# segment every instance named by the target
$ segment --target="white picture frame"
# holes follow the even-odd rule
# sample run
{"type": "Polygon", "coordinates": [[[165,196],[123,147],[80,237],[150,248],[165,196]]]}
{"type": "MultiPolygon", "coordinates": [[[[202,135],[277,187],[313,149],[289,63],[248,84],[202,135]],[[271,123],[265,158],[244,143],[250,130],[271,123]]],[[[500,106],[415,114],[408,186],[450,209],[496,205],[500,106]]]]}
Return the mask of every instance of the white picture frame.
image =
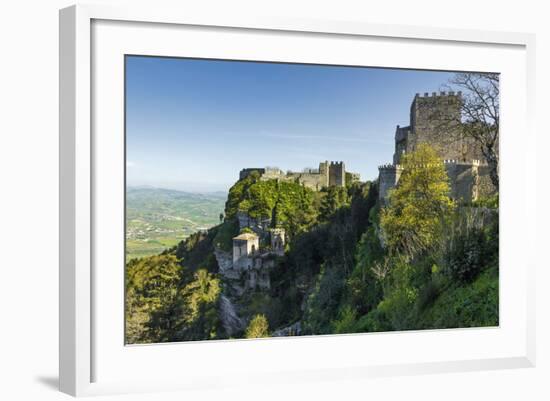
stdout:
{"type": "MultiPolygon", "coordinates": [[[[93,87],[92,77],[117,63],[129,48],[160,55],[173,54],[175,47],[167,43],[160,49],[160,39],[185,33],[188,26],[205,45],[212,38],[230,39],[231,48],[223,50],[212,43],[211,51],[220,58],[243,57],[254,47],[246,48],[240,54],[239,37],[257,44],[256,34],[272,45],[273,56],[259,55],[252,59],[273,59],[278,42],[290,51],[284,38],[291,38],[299,46],[318,37],[328,42],[338,39],[339,45],[331,53],[317,59],[319,64],[337,56],[351,64],[364,65],[347,46],[370,41],[384,42],[384,47],[407,40],[407,46],[437,46],[443,58],[450,46],[455,54],[477,48],[480,54],[490,48],[502,53],[501,63],[511,62],[507,78],[518,95],[513,98],[503,92],[503,119],[513,115],[505,124],[523,132],[521,143],[504,133],[502,142],[503,178],[501,200],[502,222],[519,231],[521,222],[527,225],[518,238],[512,231],[503,230],[500,247],[514,260],[514,250],[502,246],[517,240],[517,249],[533,247],[535,242],[522,233],[534,233],[536,208],[529,204],[523,190],[512,193],[506,183],[512,180],[535,186],[536,176],[526,165],[535,161],[535,134],[532,126],[534,107],[534,36],[528,34],[365,24],[361,22],[301,20],[274,18],[238,18],[209,15],[187,15],[184,10],[168,10],[154,8],[113,8],[106,6],[79,5],[60,10],[60,390],[74,396],[141,391],[163,391],[169,389],[195,389],[243,384],[252,378],[257,382],[266,383],[365,377],[535,366],[534,259],[523,259],[520,264],[521,270],[503,274],[501,290],[501,311],[517,318],[514,324],[501,323],[501,327],[484,331],[473,329],[431,331],[427,333],[386,333],[371,335],[320,336],[313,338],[205,342],[191,345],[174,344],[124,348],[123,340],[109,348],[100,333],[107,330],[121,330],[114,315],[111,321],[97,297],[98,286],[102,288],[102,298],[120,303],[123,291],[116,281],[105,287],[108,275],[94,273],[94,267],[104,254],[96,250],[101,239],[102,219],[106,218],[96,193],[109,194],[108,186],[120,184],[115,173],[112,181],[98,179],[120,156],[120,142],[96,141],[94,133],[102,123],[93,118],[103,119],[109,123],[103,128],[119,131],[120,93],[113,97],[109,106],[114,114],[110,118],[102,111],[106,106],[94,99],[106,92],[93,87]],[[200,368],[184,369],[185,379],[148,371],[147,366],[156,366],[161,361],[168,361],[184,348],[188,356],[197,352],[206,353],[212,358],[243,360],[234,373],[208,372],[200,368]],[[356,347],[377,342],[376,347],[403,344],[418,349],[428,344],[437,344],[442,337],[440,347],[456,342],[455,356],[420,358],[412,352],[409,356],[405,346],[400,358],[369,353],[371,361],[360,354],[343,356],[347,343],[356,347]],[[138,368],[142,359],[144,377],[133,380],[117,373],[121,366],[138,368]],[[296,362],[292,369],[285,369],[284,357],[290,355],[310,355],[311,363],[296,362]],[[273,358],[271,370],[252,358],[252,354],[269,355],[273,358]],[[142,30],[151,28],[138,46],[129,43],[131,37],[136,41],[142,30]],[[479,344],[479,348],[468,352],[460,347],[460,343],[479,344]],[[316,360],[320,347],[324,347],[325,359],[316,360]],[[518,161],[515,168],[507,167],[512,156],[518,161]],[[108,366],[113,366],[112,372],[102,373],[108,366]],[[258,364],[252,369],[247,364],[258,364]]],[[[105,78],[102,74],[95,82],[108,82],[115,91],[120,91],[120,75],[105,78]]],[[[399,65],[389,59],[379,63],[388,67],[422,67],[422,60],[413,60],[416,64],[399,65]]],[[[281,53],[275,58],[290,61],[301,57],[296,50],[294,56],[281,53]]],[[[448,60],[430,63],[431,68],[445,70],[448,60]]],[[[480,61],[470,60],[471,66],[483,67],[481,54],[480,61]]],[[[180,56],[196,50],[179,49],[180,56]]],[[[259,51],[269,51],[270,46],[263,46],[259,51]]]]}

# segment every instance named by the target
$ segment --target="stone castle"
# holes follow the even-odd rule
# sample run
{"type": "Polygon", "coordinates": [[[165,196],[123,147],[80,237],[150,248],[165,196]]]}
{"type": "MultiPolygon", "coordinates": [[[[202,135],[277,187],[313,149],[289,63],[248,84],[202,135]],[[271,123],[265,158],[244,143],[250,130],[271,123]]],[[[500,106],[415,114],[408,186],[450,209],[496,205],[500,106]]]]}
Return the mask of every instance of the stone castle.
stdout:
{"type": "Polygon", "coordinates": [[[272,180],[292,182],[297,182],[313,190],[318,191],[326,187],[334,186],[345,187],[347,178],[352,181],[359,181],[360,177],[358,173],[351,173],[346,171],[344,162],[331,162],[325,161],[320,163],[318,169],[314,169],[308,168],[301,172],[294,172],[290,171],[284,172],[276,167],[254,168],[246,168],[240,171],[239,179],[244,179],[254,172],[258,173],[261,180],[272,180]]]}
{"type": "MultiPolygon", "coordinates": [[[[218,263],[219,271],[224,283],[224,294],[222,294],[220,306],[223,326],[230,335],[235,332],[246,328],[247,322],[238,316],[238,309],[233,302],[238,299],[247,291],[267,290],[271,289],[270,272],[275,266],[276,258],[285,255],[286,236],[284,228],[272,228],[263,220],[252,219],[245,213],[239,212],[239,228],[240,234],[232,238],[232,248],[231,252],[224,251],[217,246],[214,249],[214,255],[218,263]]],[[[291,332],[295,334],[300,331],[300,327],[290,327],[291,332]]],[[[286,332],[282,332],[277,335],[285,335],[286,332]]]]}
{"type": "Polygon", "coordinates": [[[418,144],[426,143],[435,148],[444,163],[450,181],[452,198],[468,202],[475,200],[480,196],[492,194],[494,189],[489,176],[489,167],[485,162],[479,145],[469,138],[461,138],[455,131],[460,123],[461,115],[462,96],[461,92],[448,92],[416,94],[410,107],[410,124],[404,127],[397,126],[395,134],[395,148],[393,158],[393,163],[379,166],[379,197],[381,201],[385,201],[388,195],[388,191],[397,185],[403,170],[400,164],[401,158],[404,154],[414,151],[418,144]]]}
{"type": "Polygon", "coordinates": [[[239,212],[239,228],[242,233],[232,238],[232,254],[216,249],[215,253],[222,276],[230,283],[233,290],[239,296],[245,291],[252,289],[270,289],[269,271],[275,266],[275,257],[284,255],[286,241],[285,230],[281,228],[269,228],[265,221],[249,218],[247,214],[239,212]]]}

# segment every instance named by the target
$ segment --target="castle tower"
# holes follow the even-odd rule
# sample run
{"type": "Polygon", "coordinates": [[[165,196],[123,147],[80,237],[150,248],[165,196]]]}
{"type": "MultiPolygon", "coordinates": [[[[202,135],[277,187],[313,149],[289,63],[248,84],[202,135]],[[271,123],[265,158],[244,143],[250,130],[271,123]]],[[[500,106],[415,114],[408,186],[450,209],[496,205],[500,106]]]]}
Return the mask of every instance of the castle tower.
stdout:
{"type": "Polygon", "coordinates": [[[270,230],[271,242],[271,246],[272,252],[279,256],[283,256],[285,251],[285,230],[282,228],[274,228],[270,230]]]}
{"type": "Polygon", "coordinates": [[[401,127],[397,124],[395,135],[395,148],[393,158],[393,164],[399,164],[402,155],[407,152],[407,150],[409,147],[409,138],[411,134],[411,127],[409,126],[405,127],[401,127]]]}
{"type": "Polygon", "coordinates": [[[331,162],[329,168],[329,186],[337,186],[341,187],[345,186],[345,164],[342,162],[331,162]]]}
{"type": "Polygon", "coordinates": [[[329,165],[328,161],[323,161],[325,162],[320,162],[319,166],[320,184],[321,187],[325,187],[329,185],[329,165]]]}
{"type": "MultiPolygon", "coordinates": [[[[446,159],[460,160],[468,157],[465,153],[465,146],[457,135],[457,129],[461,121],[462,95],[460,91],[456,93],[452,92],[442,92],[424,93],[424,96],[417,93],[411,105],[410,116],[410,125],[409,132],[406,143],[405,152],[410,152],[415,150],[417,145],[421,143],[427,143],[436,148],[441,158],[446,159]]],[[[469,158],[478,158],[472,154],[469,158]]]]}
{"type": "Polygon", "coordinates": [[[251,257],[259,251],[259,237],[254,233],[243,233],[233,238],[233,268],[247,268],[252,267],[252,262],[251,257]]]}
{"type": "Polygon", "coordinates": [[[379,199],[383,202],[387,200],[389,190],[396,186],[403,171],[402,162],[403,155],[415,151],[418,145],[422,143],[427,143],[437,151],[440,158],[444,160],[446,170],[451,186],[451,198],[469,202],[476,199],[481,195],[494,193],[494,189],[490,181],[488,166],[479,160],[485,160],[480,147],[473,139],[461,137],[459,130],[462,123],[461,119],[462,105],[463,100],[461,92],[452,92],[448,92],[416,94],[410,107],[410,125],[405,127],[397,126],[395,134],[395,149],[393,157],[393,164],[384,165],[379,167],[379,199]]]}
{"type": "Polygon", "coordinates": [[[387,199],[389,191],[396,186],[403,170],[403,168],[399,165],[386,164],[386,165],[379,166],[379,199],[384,203],[387,199]]]}

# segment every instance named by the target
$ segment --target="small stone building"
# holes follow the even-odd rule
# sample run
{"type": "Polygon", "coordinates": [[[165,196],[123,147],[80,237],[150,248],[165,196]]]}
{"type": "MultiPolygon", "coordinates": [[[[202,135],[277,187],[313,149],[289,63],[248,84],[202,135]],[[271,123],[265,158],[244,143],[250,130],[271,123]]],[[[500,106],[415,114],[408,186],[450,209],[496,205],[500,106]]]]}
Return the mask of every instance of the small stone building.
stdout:
{"type": "Polygon", "coordinates": [[[244,269],[251,268],[253,264],[253,258],[259,251],[259,237],[254,233],[243,233],[233,238],[233,269],[244,269]]]}

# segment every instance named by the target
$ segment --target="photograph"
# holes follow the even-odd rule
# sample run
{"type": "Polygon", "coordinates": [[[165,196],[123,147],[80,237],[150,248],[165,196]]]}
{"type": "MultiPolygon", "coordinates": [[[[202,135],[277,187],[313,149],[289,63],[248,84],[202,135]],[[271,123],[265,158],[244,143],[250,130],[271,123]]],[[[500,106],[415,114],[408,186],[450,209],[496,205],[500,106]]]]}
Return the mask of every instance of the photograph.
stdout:
{"type": "Polygon", "coordinates": [[[421,330],[499,327],[499,160],[500,74],[492,72],[423,70],[359,66],[124,55],[125,164],[125,267],[124,344],[129,345],[175,342],[355,334],[421,330]]]}

